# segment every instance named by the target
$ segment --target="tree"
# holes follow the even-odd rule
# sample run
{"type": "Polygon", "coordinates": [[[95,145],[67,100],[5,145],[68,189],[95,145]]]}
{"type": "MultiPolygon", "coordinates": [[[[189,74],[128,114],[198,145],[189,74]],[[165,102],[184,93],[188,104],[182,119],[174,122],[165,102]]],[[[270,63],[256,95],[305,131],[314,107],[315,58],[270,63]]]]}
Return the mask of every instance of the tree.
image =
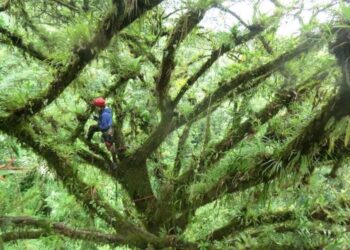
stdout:
{"type": "MultiPolygon", "coordinates": [[[[19,239],[58,239],[62,236],[81,242],[68,241],[64,247],[96,248],[95,244],[122,245],[141,248],[172,248],[177,249],[224,248],[231,244],[229,238],[236,239],[235,247],[253,247],[318,248],[333,244],[340,235],[339,230],[346,230],[349,217],[337,218],[348,205],[349,198],[341,196],[339,190],[318,190],[329,180],[319,177],[327,163],[334,164],[329,176],[334,177],[347,160],[349,98],[348,29],[341,18],[334,23],[319,23],[318,14],[329,12],[335,17],[335,2],[312,6],[308,24],[302,17],[304,5],[285,6],[274,0],[275,12],[269,15],[262,14],[258,0],[254,5],[253,22],[248,24],[224,2],[212,1],[181,2],[173,10],[168,2],[159,0],[102,2],[98,1],[30,1],[10,0],[1,5],[0,34],[2,62],[0,86],[5,90],[0,98],[0,128],[6,145],[0,153],[6,156],[14,152],[19,161],[31,159],[29,170],[20,180],[19,197],[33,195],[36,205],[17,200],[28,210],[18,210],[8,193],[16,184],[17,173],[10,173],[3,182],[6,187],[0,193],[7,205],[0,207],[1,247],[19,239]],[[84,138],[92,111],[89,100],[97,96],[106,96],[114,112],[115,143],[118,149],[118,170],[113,170],[108,152],[95,140],[92,144],[84,138]],[[202,22],[214,10],[234,17],[238,22],[228,31],[211,31],[202,22]],[[277,33],[282,20],[293,15],[303,24],[299,36],[284,38],[277,33]],[[309,200],[291,208],[280,210],[259,207],[263,200],[281,199],[288,205],[293,192],[297,194],[292,201],[309,200]],[[309,242],[303,234],[288,234],[297,228],[304,229],[320,241],[309,242]],[[225,210],[236,211],[224,220],[215,220],[215,205],[221,218],[225,210]],[[195,221],[205,217],[211,212],[209,223],[201,226],[195,221]],[[317,195],[338,197],[328,202],[316,200],[317,195]],[[275,239],[279,233],[288,235],[282,243],[275,239]],[[60,193],[61,199],[49,199],[53,193],[60,193]],[[59,217],[54,207],[65,207],[59,217]],[[306,188],[312,190],[308,196],[302,194],[306,188]],[[295,237],[303,238],[302,243],[296,243],[295,237]]],[[[48,246],[52,248],[55,243],[47,241],[48,246]]]]}

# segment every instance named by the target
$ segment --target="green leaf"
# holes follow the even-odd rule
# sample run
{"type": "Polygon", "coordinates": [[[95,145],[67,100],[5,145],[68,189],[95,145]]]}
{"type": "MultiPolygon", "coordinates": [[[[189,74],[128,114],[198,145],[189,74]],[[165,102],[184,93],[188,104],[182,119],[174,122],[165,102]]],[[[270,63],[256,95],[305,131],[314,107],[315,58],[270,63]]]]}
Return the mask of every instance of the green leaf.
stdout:
{"type": "Polygon", "coordinates": [[[341,11],[343,15],[346,19],[350,20],[350,7],[346,6],[345,5],[343,1],[341,1],[340,4],[341,11]]]}

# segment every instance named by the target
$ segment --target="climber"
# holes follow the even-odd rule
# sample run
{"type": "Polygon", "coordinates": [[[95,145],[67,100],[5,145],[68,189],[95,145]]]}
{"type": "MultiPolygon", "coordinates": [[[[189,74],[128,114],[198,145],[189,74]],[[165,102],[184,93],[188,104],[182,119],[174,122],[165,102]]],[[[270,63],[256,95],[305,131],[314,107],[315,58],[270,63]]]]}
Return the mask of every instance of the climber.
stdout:
{"type": "Polygon", "coordinates": [[[87,140],[90,142],[95,132],[102,132],[102,138],[107,148],[111,153],[113,161],[112,167],[116,169],[116,161],[117,163],[116,155],[116,151],[114,143],[112,123],[112,111],[110,108],[106,107],[106,102],[104,98],[99,97],[95,99],[90,103],[95,107],[95,111],[99,114],[92,117],[98,122],[96,125],[91,125],[89,128],[87,136],[87,140]]]}

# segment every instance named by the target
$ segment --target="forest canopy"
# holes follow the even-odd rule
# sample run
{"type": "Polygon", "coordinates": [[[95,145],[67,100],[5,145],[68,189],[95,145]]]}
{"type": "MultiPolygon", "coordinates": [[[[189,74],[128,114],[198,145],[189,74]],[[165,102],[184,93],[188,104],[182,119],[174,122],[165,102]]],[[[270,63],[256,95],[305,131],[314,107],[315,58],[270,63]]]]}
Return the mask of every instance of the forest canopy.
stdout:
{"type": "Polygon", "coordinates": [[[350,173],[349,169],[350,113],[350,2],[330,0],[192,0],[188,1],[176,0],[0,0],[0,249],[284,249],[347,249],[350,244],[350,173]],[[106,131],[101,130],[90,139],[87,135],[90,127],[100,121],[105,105],[96,113],[96,97],[103,97],[113,117],[110,133],[111,145],[106,142],[106,131]]]}

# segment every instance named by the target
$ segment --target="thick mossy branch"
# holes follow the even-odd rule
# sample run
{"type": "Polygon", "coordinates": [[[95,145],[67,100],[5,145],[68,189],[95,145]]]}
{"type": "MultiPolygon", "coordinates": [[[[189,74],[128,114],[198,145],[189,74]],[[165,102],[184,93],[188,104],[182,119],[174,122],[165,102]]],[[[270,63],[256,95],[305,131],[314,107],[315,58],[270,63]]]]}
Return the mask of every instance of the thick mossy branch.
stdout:
{"type": "Polygon", "coordinates": [[[0,218],[0,226],[3,227],[14,227],[20,229],[21,231],[9,233],[4,233],[3,238],[5,242],[7,241],[21,239],[15,237],[21,237],[26,238],[31,236],[38,235],[37,239],[38,238],[45,236],[57,234],[58,235],[62,235],[66,237],[78,240],[91,241],[98,243],[121,244],[125,244],[126,242],[125,238],[118,234],[109,234],[99,231],[83,229],[74,229],[65,225],[64,223],[60,223],[49,221],[45,219],[39,219],[31,217],[22,216],[16,217],[5,216],[0,218]],[[31,231],[38,233],[28,234],[28,230],[22,231],[24,226],[30,226],[38,228],[43,229],[43,231],[31,231]],[[45,234],[38,234],[43,232],[45,234]]]}
{"type": "Polygon", "coordinates": [[[193,124],[194,123],[190,123],[186,125],[179,139],[177,149],[176,157],[174,161],[173,173],[175,177],[176,176],[178,175],[181,169],[182,163],[182,157],[186,142],[189,136],[190,131],[193,124]]]}
{"type": "Polygon", "coordinates": [[[165,48],[163,53],[163,57],[158,78],[156,84],[156,89],[158,94],[159,100],[159,106],[161,111],[164,112],[169,107],[170,103],[168,92],[170,79],[173,71],[175,67],[175,53],[177,49],[179,44],[183,41],[192,30],[202,19],[206,11],[200,9],[198,10],[191,10],[187,13],[182,16],[176,25],[169,37],[165,48]]]}
{"type": "Polygon", "coordinates": [[[0,27],[0,33],[10,41],[12,45],[20,49],[24,52],[28,54],[34,58],[38,59],[38,60],[47,62],[51,62],[51,59],[50,59],[40,51],[35,48],[32,44],[27,44],[24,42],[22,37],[11,32],[3,27],[0,27]]]}
{"type": "Polygon", "coordinates": [[[248,33],[242,36],[237,36],[233,38],[233,40],[231,44],[224,44],[220,46],[221,47],[217,49],[212,52],[209,59],[201,66],[199,70],[188,79],[175,98],[172,103],[172,106],[175,107],[180,101],[185,94],[190,88],[201,76],[205,74],[210,67],[223,55],[231,50],[235,47],[245,43],[254,38],[255,36],[264,31],[264,27],[260,25],[254,25],[255,28],[254,28],[248,33]]]}
{"type": "Polygon", "coordinates": [[[171,113],[167,113],[167,115],[163,117],[161,121],[151,134],[142,145],[131,154],[128,158],[130,162],[132,162],[138,165],[143,163],[141,162],[145,162],[148,157],[156,150],[165,139],[172,130],[173,126],[174,126],[173,121],[173,114],[171,113]]]}
{"type": "Polygon", "coordinates": [[[147,158],[155,151],[164,140],[170,132],[173,125],[172,120],[172,114],[166,113],[166,116],[163,115],[161,122],[144,143],[129,156],[122,160],[118,167],[119,167],[118,178],[119,182],[123,185],[132,199],[137,201],[135,204],[139,212],[148,216],[148,223],[147,228],[154,232],[158,232],[160,228],[159,220],[164,219],[160,214],[165,214],[162,212],[166,212],[166,217],[169,217],[169,207],[168,207],[160,213],[156,211],[158,206],[161,206],[161,201],[158,201],[155,196],[151,185],[149,173],[148,174],[146,163],[147,158]],[[144,197],[153,197],[150,199],[144,199],[144,197]]]}
{"type": "Polygon", "coordinates": [[[119,90],[117,93],[115,93],[113,97],[114,101],[112,105],[116,119],[116,122],[115,122],[113,127],[114,131],[114,140],[116,148],[117,154],[119,160],[122,160],[126,158],[126,154],[125,154],[127,147],[124,133],[123,132],[123,126],[126,115],[126,113],[123,109],[123,105],[122,104],[124,100],[125,96],[126,84],[124,84],[119,90]]]}
{"type": "Polygon", "coordinates": [[[215,230],[206,237],[212,240],[221,240],[225,237],[231,235],[235,233],[239,233],[246,229],[250,227],[255,227],[267,224],[271,224],[295,220],[297,216],[293,211],[287,211],[283,211],[272,213],[261,214],[257,216],[250,218],[243,215],[234,217],[229,223],[222,227],[215,230]]]}
{"type": "Polygon", "coordinates": [[[21,231],[23,230],[19,231],[8,232],[0,234],[0,238],[1,238],[3,242],[15,241],[16,240],[34,239],[38,239],[42,237],[46,237],[51,235],[45,231],[47,230],[31,230],[21,231]]]}
{"type": "Polygon", "coordinates": [[[103,20],[99,28],[91,40],[87,42],[73,51],[73,54],[68,64],[64,69],[58,70],[54,80],[46,91],[41,95],[28,101],[26,105],[15,110],[7,120],[15,123],[24,117],[36,114],[42,109],[48,105],[58,97],[78,75],[84,67],[88,64],[98,55],[100,51],[104,49],[108,46],[113,35],[117,33],[129,25],[141,16],[143,13],[159,4],[162,0],[148,0],[150,1],[138,2],[137,5],[126,6],[123,1],[114,4],[111,11],[103,20]]]}
{"type": "Polygon", "coordinates": [[[231,91],[239,86],[247,84],[252,80],[268,73],[274,72],[284,65],[286,63],[294,58],[299,56],[303,53],[307,52],[316,45],[315,41],[308,40],[308,41],[303,42],[293,49],[281,55],[276,59],[256,68],[242,73],[232,79],[222,83],[212,94],[210,97],[205,98],[198,104],[194,108],[192,112],[185,116],[181,116],[177,121],[176,127],[180,127],[188,121],[190,121],[194,119],[202,113],[208,108],[209,104],[214,105],[223,101],[225,98],[231,91]]]}
{"type": "Polygon", "coordinates": [[[87,139],[85,137],[81,136],[80,139],[89,149],[90,151],[91,152],[102,157],[105,161],[107,164],[111,164],[113,162],[111,162],[109,154],[105,151],[97,144],[91,143],[93,142],[87,141],[87,139]]]}
{"type": "Polygon", "coordinates": [[[70,10],[75,12],[79,12],[80,10],[80,9],[73,5],[69,3],[59,0],[51,0],[58,4],[69,9],[70,10]]]}
{"type": "Polygon", "coordinates": [[[79,150],[76,154],[80,157],[80,159],[93,166],[99,169],[103,172],[109,175],[114,178],[115,178],[111,166],[110,168],[111,162],[108,158],[108,161],[105,159],[97,156],[88,150],[81,149],[83,150],[79,150]]]}
{"type": "MultiPolygon", "coordinates": [[[[215,230],[206,237],[212,240],[221,240],[225,237],[229,236],[233,234],[237,234],[250,227],[256,227],[263,226],[267,224],[273,224],[282,223],[290,221],[294,221],[298,222],[298,217],[301,216],[297,211],[289,210],[280,211],[260,214],[257,216],[247,216],[243,213],[238,215],[234,217],[224,226],[215,230]]],[[[332,218],[332,214],[336,214],[336,212],[341,207],[333,206],[322,207],[314,207],[307,210],[304,215],[308,220],[315,222],[320,221],[332,224],[343,224],[350,225],[350,218],[344,218],[342,222],[337,221],[336,219],[332,218]]],[[[346,205],[342,204],[341,208],[347,209],[346,205]]]]}

